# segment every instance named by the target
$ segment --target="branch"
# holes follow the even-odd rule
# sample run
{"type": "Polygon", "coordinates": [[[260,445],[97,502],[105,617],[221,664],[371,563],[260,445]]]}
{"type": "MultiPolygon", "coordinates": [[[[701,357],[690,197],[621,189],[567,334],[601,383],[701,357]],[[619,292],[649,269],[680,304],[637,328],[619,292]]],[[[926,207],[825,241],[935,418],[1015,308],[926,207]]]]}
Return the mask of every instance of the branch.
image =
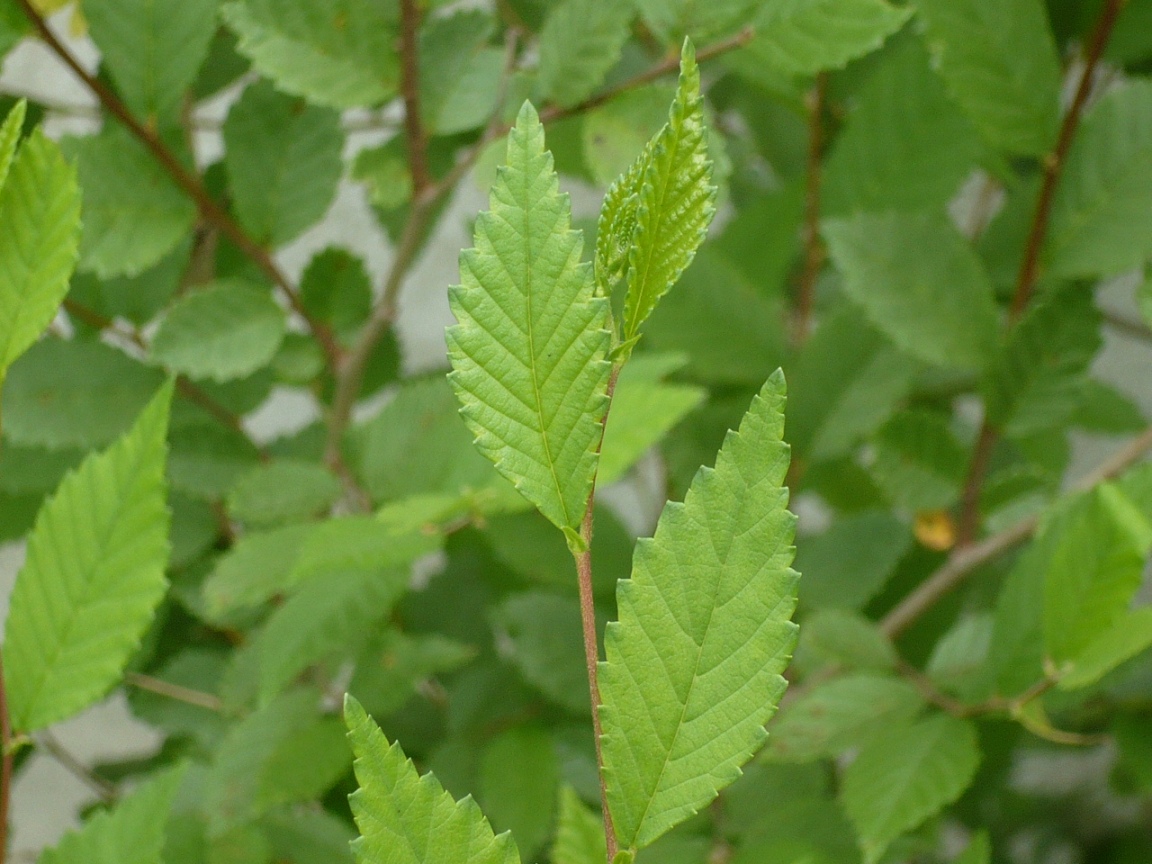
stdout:
{"type": "MultiPolygon", "coordinates": [[[[1043,178],[1009,310],[1009,326],[1014,325],[1026,308],[1032,296],[1039,273],[1040,254],[1046,237],[1056,188],[1091,90],[1095,72],[1119,14],[1126,0],[1106,0],[1093,32],[1074,99],[1062,121],[1055,149],[1045,158],[1043,178]]],[[[984,417],[961,497],[958,540],[961,545],[970,543],[979,530],[979,501],[989,462],[999,433],[984,417]]]]}
{"type": "Polygon", "coordinates": [[[821,161],[824,143],[823,113],[826,98],[828,75],[822,72],[817,75],[809,99],[809,142],[807,160],[806,195],[803,234],[805,252],[803,270],[799,279],[793,338],[797,345],[802,344],[809,336],[816,283],[824,260],[824,250],[819,233],[821,186],[821,161]]]}
{"type": "Polygon", "coordinates": [[[223,708],[222,700],[215,695],[174,684],[154,677],[138,673],[129,672],[125,676],[125,683],[146,691],[215,712],[221,712],[223,708]]]}
{"type": "Polygon", "coordinates": [[[211,196],[199,177],[185,166],[155,131],[139,121],[111,89],[85,69],[54,33],[29,0],[15,0],[45,43],[97,98],[101,105],[121,123],[145,147],[177,185],[192,199],[202,219],[214,226],[223,234],[271,280],[294,311],[305,321],[322,348],[331,367],[336,368],[341,354],[339,346],[329,328],[311,315],[303,305],[294,287],[266,249],[250,236],[211,196]]]}
{"type": "MultiPolygon", "coordinates": [[[[602,751],[602,727],[598,709],[602,703],[598,681],[599,648],[597,639],[592,564],[593,521],[596,478],[594,474],[580,533],[585,547],[583,552],[574,555],[577,570],[583,641],[591,704],[601,801],[607,848],[607,861],[612,864],[618,851],[618,842],[609,806],[602,751]]],[[[596,450],[601,449],[610,409],[621,366],[614,364],[608,381],[607,394],[609,408],[604,417],[600,439],[596,450]]]]}
{"type": "MultiPolygon", "coordinates": [[[[881,631],[889,638],[897,637],[977,568],[1030,537],[1036,530],[1039,520],[1034,516],[1022,520],[1014,525],[982,541],[958,547],[943,565],[891,610],[880,622],[881,631]]],[[[1107,460],[1071,487],[1073,492],[1084,491],[1121,474],[1152,450],[1152,426],[1117,451],[1107,460]]]]}
{"type": "MultiPolygon", "coordinates": [[[[679,69],[679,53],[659,62],[649,69],[572,106],[551,106],[541,111],[539,116],[542,123],[547,124],[585,112],[606,103],[622,93],[645,85],[679,69]]],[[[748,44],[756,34],[752,26],[747,26],[734,36],[718,41],[699,50],[696,55],[697,62],[701,63],[748,44]]]]}
{"type": "Polygon", "coordinates": [[[1105,308],[1101,310],[1105,324],[1128,337],[1145,341],[1152,341],[1152,330],[1140,320],[1134,319],[1113,310],[1105,308]]]}
{"type": "Polygon", "coordinates": [[[418,45],[420,21],[420,12],[416,0],[401,0],[400,56],[401,60],[401,91],[405,108],[404,125],[414,197],[418,197],[432,181],[428,165],[427,138],[423,125],[419,94],[419,56],[418,45]]]}
{"type": "Polygon", "coordinates": [[[43,731],[37,737],[37,743],[63,767],[93,791],[105,805],[114,803],[118,796],[118,791],[113,784],[95,774],[68,750],[48,731],[43,731]]]}

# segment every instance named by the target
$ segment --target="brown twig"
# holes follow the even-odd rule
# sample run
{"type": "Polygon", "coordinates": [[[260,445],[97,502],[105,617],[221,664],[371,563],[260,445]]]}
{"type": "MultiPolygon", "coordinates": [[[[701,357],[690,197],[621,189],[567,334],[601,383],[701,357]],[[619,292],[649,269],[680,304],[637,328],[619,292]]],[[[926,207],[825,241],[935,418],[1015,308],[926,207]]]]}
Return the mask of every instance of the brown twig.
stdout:
{"type": "MultiPolygon", "coordinates": [[[[1106,0],[1092,34],[1080,79],[1072,102],[1061,123],[1055,148],[1045,157],[1042,182],[1009,309],[1009,326],[1013,326],[1024,312],[1033,294],[1038,277],[1040,256],[1047,233],[1055,192],[1092,87],[1096,69],[1125,0],[1106,0]]],[[[986,416],[981,426],[961,497],[958,537],[959,545],[972,543],[979,529],[979,503],[988,466],[999,433],[986,416]]]]}
{"type": "Polygon", "coordinates": [[[216,712],[221,712],[223,708],[223,701],[215,695],[174,684],[154,677],[138,673],[130,672],[125,675],[125,683],[146,691],[188,704],[216,712]]]}
{"type": "Polygon", "coordinates": [[[12,733],[3,672],[2,660],[0,660],[0,864],[4,864],[7,852],[7,837],[8,833],[10,793],[14,756],[12,749],[12,733]]]}
{"type": "Polygon", "coordinates": [[[793,337],[795,344],[799,345],[806,341],[811,329],[811,320],[816,284],[825,256],[824,248],[820,238],[819,228],[822,171],[821,166],[824,144],[824,127],[823,118],[828,76],[822,72],[817,75],[809,99],[809,141],[807,158],[806,191],[803,235],[804,249],[804,262],[798,285],[793,337]]]}
{"type": "MultiPolygon", "coordinates": [[[[680,59],[678,54],[666,58],[643,72],[571,106],[552,106],[540,112],[540,121],[546,124],[579,114],[600,106],[624,92],[643,86],[677,70],[679,66],[680,59]]],[[[697,62],[701,63],[748,44],[755,35],[754,29],[749,25],[735,35],[716,42],[699,50],[696,55],[697,62]]]]}
{"type": "MultiPolygon", "coordinates": [[[[63,307],[69,315],[93,328],[113,333],[132,344],[141,351],[146,353],[149,349],[146,341],[136,328],[127,329],[118,325],[116,321],[70,298],[63,300],[63,307]]],[[[226,407],[217,401],[206,391],[184,376],[177,376],[176,381],[177,390],[183,397],[202,408],[224,425],[248,437],[240,418],[226,407]]],[[[266,459],[267,455],[263,448],[258,448],[262,459],[266,459]]]]}
{"type": "Polygon", "coordinates": [[[405,108],[404,123],[414,198],[419,197],[422,192],[432,181],[428,166],[427,139],[422,119],[419,91],[420,69],[420,59],[418,47],[420,20],[421,16],[417,0],[401,0],[400,44],[401,92],[405,108]]]}
{"type": "Polygon", "coordinates": [[[270,279],[296,314],[304,320],[322,348],[331,367],[336,368],[342,352],[330,329],[307,311],[294,287],[273,259],[269,251],[248,234],[211,196],[197,174],[187,168],[154,130],[137,119],[113,91],[85,69],[51,29],[29,0],[16,0],[42,40],[97,98],[101,105],[121,123],[149,152],[171,178],[193,201],[202,219],[213,225],[224,235],[270,279]]]}
{"type": "MultiPolygon", "coordinates": [[[[882,619],[880,626],[883,633],[890,638],[900,635],[923,614],[957,586],[974,570],[1030,537],[1038,525],[1038,517],[1028,517],[1008,528],[981,541],[957,548],[943,565],[909,594],[882,619]]],[[[1073,491],[1084,491],[1117,476],[1137,462],[1152,449],[1152,426],[1118,450],[1108,459],[1074,485],[1073,491]]]]}
{"type": "MultiPolygon", "coordinates": [[[[602,703],[598,681],[599,648],[597,639],[592,564],[592,544],[596,477],[594,475],[586,509],[581,526],[580,535],[585,547],[581,553],[574,555],[577,571],[584,651],[591,704],[602,813],[605,829],[607,848],[607,861],[612,864],[618,851],[618,842],[608,802],[608,794],[604,774],[604,762],[602,750],[602,726],[598,710],[602,703]]],[[[608,382],[607,399],[610,408],[621,366],[614,365],[608,382]]],[[[598,450],[602,445],[604,431],[607,425],[608,415],[606,410],[598,450]]]]}

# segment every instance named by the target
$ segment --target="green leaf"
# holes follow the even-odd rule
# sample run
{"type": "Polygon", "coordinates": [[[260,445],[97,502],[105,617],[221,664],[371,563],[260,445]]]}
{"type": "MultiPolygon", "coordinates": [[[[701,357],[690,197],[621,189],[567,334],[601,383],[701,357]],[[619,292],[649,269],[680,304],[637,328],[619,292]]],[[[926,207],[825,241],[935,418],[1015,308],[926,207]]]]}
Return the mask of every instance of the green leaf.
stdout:
{"type": "Polygon", "coordinates": [[[577,714],[590,715],[590,705],[586,663],[582,648],[580,607],[577,599],[540,592],[527,592],[512,595],[493,612],[493,623],[506,634],[511,643],[511,657],[526,681],[535,686],[554,702],[577,714]]]}
{"type": "Polygon", "coordinates": [[[756,61],[773,66],[792,76],[813,74],[824,70],[843,68],[849,61],[878,49],[887,37],[899,30],[911,15],[911,9],[894,7],[885,0],[782,0],[761,5],[761,11],[753,22],[756,36],[746,50],[756,61]]]}
{"type": "Polygon", "coordinates": [[[322,796],[346,774],[352,763],[343,723],[337,717],[323,717],[287,736],[270,756],[262,768],[252,804],[262,812],[282,804],[312,801],[322,796]]]}
{"type": "Polygon", "coordinates": [[[486,123],[496,107],[504,65],[504,51],[487,45],[494,27],[491,15],[476,8],[428,20],[420,35],[420,68],[421,110],[430,131],[440,135],[454,134],[477,128],[486,123]]]}
{"type": "Polygon", "coordinates": [[[987,832],[980,832],[974,836],[963,853],[955,860],[954,864],[991,864],[992,858],[991,846],[987,832]]]}
{"type": "Polygon", "coordinates": [[[989,420],[1010,435],[1021,436],[1059,426],[1069,419],[1083,398],[1084,374],[1101,345],[1100,326],[1101,317],[1094,304],[1092,296],[1079,285],[1070,284],[1042,293],[1030,306],[1022,320],[1011,330],[1007,341],[988,370],[982,387],[989,420]]]}
{"type": "Polygon", "coordinates": [[[950,431],[946,417],[938,413],[921,410],[899,412],[889,420],[875,437],[875,457],[871,472],[893,503],[911,513],[945,509],[957,502],[965,477],[968,455],[966,450],[950,431]]]}
{"type": "Polygon", "coordinates": [[[1056,542],[1049,561],[1044,591],[1044,642],[1050,656],[1058,663],[1075,659],[1123,616],[1140,582],[1152,538],[1152,526],[1127,495],[1113,484],[1103,484],[1075,500],[1057,523],[1050,527],[1056,542]]]}
{"type": "Polygon", "coordinates": [[[680,82],[666,124],[640,156],[639,167],[629,170],[624,179],[638,181],[629,194],[635,196],[635,226],[628,239],[618,238],[616,242],[630,245],[622,338],[627,342],[636,338],[642,325],[661,298],[676,282],[693,259],[715,213],[716,187],[712,185],[712,161],[708,154],[699,73],[692,44],[686,39],[681,58],[680,82]]]}
{"type": "Polygon", "coordinates": [[[300,285],[301,301],[305,309],[319,320],[329,323],[339,335],[349,337],[355,333],[371,312],[372,299],[370,278],[361,259],[341,248],[331,247],[313,257],[304,272],[300,285]]]}
{"type": "Polygon", "coordinates": [[[562,786],[560,794],[559,812],[557,832],[551,855],[552,864],[604,864],[606,853],[606,843],[603,823],[600,815],[588,808],[570,786],[562,786]]]}
{"type": "Polygon", "coordinates": [[[290,576],[295,581],[343,570],[378,570],[403,566],[437,549],[442,541],[440,537],[419,529],[406,532],[394,530],[378,517],[364,516],[346,516],[325,521],[316,525],[305,540],[290,576]]]}
{"type": "MultiPolygon", "coordinates": [[[[581,125],[583,159],[592,178],[598,185],[607,186],[622,184],[628,191],[624,198],[636,191],[643,180],[641,158],[637,156],[663,127],[668,118],[668,107],[675,94],[673,89],[660,83],[625,91],[587,113],[581,125]],[[630,175],[622,179],[621,174],[630,175]]],[[[627,252],[628,244],[623,244],[622,251],[627,252]]]]}
{"type": "Polygon", "coordinates": [[[218,836],[233,828],[251,822],[273,804],[259,797],[260,790],[268,788],[268,779],[278,753],[282,753],[286,744],[316,723],[319,718],[319,693],[312,689],[298,688],[284,694],[267,706],[248,715],[230,729],[215,753],[203,786],[203,800],[210,831],[218,836]]]}
{"type": "Polygon", "coordinates": [[[71,447],[90,448],[108,444],[126,429],[132,418],[143,408],[164,378],[160,373],[129,358],[126,354],[102,342],[53,339],[46,339],[34,345],[10,370],[4,388],[4,435],[15,443],[44,446],[53,449],[71,447]]]}
{"type": "Polygon", "coordinates": [[[602,487],[620,478],[647,450],[660,442],[668,431],[705,400],[706,391],[696,386],[662,383],[660,379],[683,366],[687,358],[669,354],[648,354],[631,358],[621,372],[612,402],[611,421],[605,429],[597,481],[602,487]]]}
{"type": "Polygon", "coordinates": [[[406,588],[409,575],[407,568],[384,571],[350,571],[312,578],[297,586],[291,598],[274,612],[260,635],[260,699],[265,705],[305,669],[337,653],[352,655],[358,652],[374,628],[390,613],[392,606],[406,588]]]}
{"type": "Polygon", "coordinates": [[[923,699],[911,684],[891,676],[867,671],[843,676],[815,686],[781,710],[769,728],[768,757],[779,761],[802,762],[835,757],[847,750],[864,745],[893,726],[903,727],[920,713],[924,705],[923,699]]]}
{"type": "Polygon", "coordinates": [[[988,613],[978,613],[962,616],[937,642],[928,661],[925,671],[940,689],[956,694],[965,699],[979,700],[981,688],[985,685],[989,651],[994,624],[992,615],[988,613]]]}
{"type": "Polygon", "coordinates": [[[718,0],[704,5],[694,0],[635,0],[635,6],[643,17],[645,23],[664,43],[678,43],[686,36],[698,41],[712,38],[738,28],[746,23],[760,0],[718,0]]]}
{"type": "Polygon", "coordinates": [[[89,456],[41,509],[28,542],[27,559],[17,578],[7,621],[4,648],[9,706],[14,728],[28,733],[70,716],[103,696],[113,685],[146,630],[166,588],[164,572],[168,556],[168,516],[164,476],[165,440],[172,385],[167,383],[149,403],[130,430],[107,451],[89,456]]]}
{"type": "Polygon", "coordinates": [[[1013,154],[1042,155],[1054,144],[1059,118],[1061,78],[1060,62],[1048,23],[1046,10],[1041,0],[916,0],[915,4],[926,27],[926,41],[936,66],[952,93],[990,143],[1013,154]]]}
{"type": "Polygon", "coordinates": [[[217,0],[87,0],[84,15],[96,44],[121,96],[133,113],[151,123],[177,119],[185,92],[195,80],[199,69],[207,56],[216,25],[217,0]]]}
{"type": "Polygon", "coordinates": [[[1070,148],[1060,182],[1055,192],[1043,259],[1046,271],[1057,277],[1085,277],[1116,274],[1142,264],[1152,253],[1152,212],[1146,205],[1152,194],[1152,81],[1133,79],[1105,94],[1084,119],[1070,148]]]}
{"type": "Polygon", "coordinates": [[[292,460],[274,460],[248,472],[241,477],[228,496],[228,510],[234,518],[253,526],[265,526],[305,520],[324,513],[339,499],[342,489],[339,479],[323,466],[315,463],[292,460]]]}
{"type": "Polygon", "coordinates": [[[837,520],[823,533],[814,537],[805,537],[798,550],[796,568],[805,575],[800,591],[802,602],[818,607],[861,608],[877,594],[894,572],[899,561],[912,545],[912,535],[908,527],[891,513],[873,510],[847,516],[837,520]]]}
{"type": "Polygon", "coordinates": [[[789,424],[792,446],[811,461],[846,455],[854,445],[881,426],[911,392],[918,370],[918,364],[910,360],[874,329],[861,321],[857,308],[845,303],[822,322],[804,346],[791,378],[789,424]]]}
{"type": "Polygon", "coordinates": [[[975,253],[943,213],[863,213],[853,217],[825,222],[824,231],[834,263],[843,275],[845,292],[863,311],[869,322],[912,356],[948,368],[978,369],[984,366],[997,340],[998,319],[991,285],[975,253]]]}
{"type": "Polygon", "coordinates": [[[595,297],[589,265],[580,264],[582,235],[571,230],[568,196],[559,194],[551,156],[544,148],[543,129],[533,108],[526,102],[509,137],[507,163],[491,189],[491,210],[477,217],[474,248],[461,253],[461,285],[450,289],[450,302],[458,323],[447,331],[452,370],[449,377],[464,407],[461,412],[476,438],[478,448],[555,526],[575,531],[582,520],[592,487],[607,401],[609,312],[606,299],[595,297]]]}
{"type": "Polygon", "coordinates": [[[215,619],[222,620],[233,614],[255,608],[294,585],[293,570],[301,549],[311,530],[311,525],[295,525],[271,531],[243,534],[217,562],[215,567],[203,584],[202,591],[208,613],[215,619]]]}
{"type": "Polygon", "coordinates": [[[12,111],[0,132],[0,384],[13,361],[29,348],[53,319],[68,287],[68,279],[76,262],[80,211],[80,197],[74,170],[65,162],[57,146],[37,130],[24,142],[14,160],[10,159],[25,111],[20,107],[12,111]]]}
{"type": "Polygon", "coordinates": [[[877,61],[877,67],[859,88],[857,108],[850,114],[826,161],[821,211],[829,216],[847,216],[859,211],[911,210],[943,208],[975,168],[983,149],[977,130],[948,96],[940,77],[932,71],[929,57],[920,41],[909,37],[899,40],[877,61]]]}
{"type": "Polygon", "coordinates": [[[25,100],[20,100],[10,110],[0,128],[0,190],[2,190],[17,149],[23,127],[27,114],[27,104],[25,100]]]}
{"type": "Polygon", "coordinates": [[[375,502],[384,502],[403,499],[417,494],[435,492],[458,494],[463,490],[481,488],[498,479],[489,463],[477,453],[467,427],[459,416],[459,403],[444,376],[438,375],[431,378],[404,382],[393,399],[374,418],[353,428],[350,434],[350,463],[375,502]]]}
{"type": "Polygon", "coordinates": [[[619,60],[622,49],[629,36],[629,24],[633,13],[627,4],[606,0],[564,0],[550,12],[540,33],[539,50],[540,54],[539,85],[543,94],[562,106],[572,106],[590,96],[603,81],[605,76],[619,60]]]}
{"type": "Polygon", "coordinates": [[[47,850],[38,858],[38,864],[161,864],[168,817],[186,769],[181,766],[152,777],[109,810],[100,811],[86,821],[79,830],[66,835],[55,848],[47,850]]]}
{"type": "Polygon", "coordinates": [[[200,290],[187,294],[170,307],[154,337],[151,347],[152,360],[174,371],[195,379],[209,379],[221,382],[244,377],[267,365],[276,353],[285,334],[285,315],[267,291],[239,281],[218,281],[200,290]]]}
{"type": "Polygon", "coordinates": [[[224,125],[225,161],[236,210],[241,223],[259,242],[279,246],[286,244],[322,217],[334,199],[343,169],[342,157],[343,137],[338,112],[313,106],[305,106],[273,89],[266,81],[249,86],[232,108],[224,125]]]}
{"type": "Polygon", "coordinates": [[[65,141],[66,152],[76,157],[79,185],[83,191],[80,248],[80,266],[103,279],[123,275],[134,276],[155,265],[177,246],[192,228],[196,215],[195,205],[174,183],[143,146],[117,124],[108,124],[99,135],[65,141]]]}
{"type": "Polygon", "coordinates": [[[1074,690],[1094,683],[1122,663],[1152,647],[1152,607],[1145,606],[1122,615],[1107,629],[1094,638],[1072,663],[1070,671],[1060,676],[1059,687],[1064,690],[1074,690]]]}
{"type": "Polygon", "coordinates": [[[790,567],[795,518],[786,510],[787,491],[781,487],[788,465],[788,447],[782,443],[784,378],[776,372],[753,401],[737,432],[729,433],[713,468],[701,468],[682,504],[671,502],[665,508],[653,538],[637,542],[632,579],[621,581],[618,591],[619,622],[609,624],[605,636],[606,662],[601,664],[603,747],[609,801],[618,836],[625,848],[642,848],[713,800],[718,790],[739,777],[740,767],[764,741],[764,728],[786,686],[781,674],[794,646],[796,629],[789,619],[795,605],[797,575],[790,567]]]}
{"type": "Polygon", "coordinates": [[[500,734],[485,747],[478,764],[478,798],[494,829],[510,831],[518,848],[527,856],[533,856],[551,834],[558,786],[558,767],[552,736],[547,728],[534,724],[515,727],[500,734]]]}
{"type": "Polygon", "coordinates": [[[385,629],[371,641],[357,662],[355,673],[347,691],[365,700],[366,708],[371,707],[375,715],[386,716],[400,709],[417,691],[418,687],[433,676],[455,670],[474,658],[476,653],[471,647],[436,634],[410,636],[393,629],[385,629]]]}
{"type": "Polygon", "coordinates": [[[419,775],[398,744],[389,745],[382,732],[352,697],[345,697],[345,717],[355,759],[354,766],[359,788],[350,798],[353,812],[362,836],[354,845],[359,864],[518,864],[520,857],[513,839],[507,833],[495,836],[479,808],[470,797],[456,803],[432,774],[419,775]]]}
{"type": "Polygon", "coordinates": [[[818,610],[804,620],[799,650],[846,669],[873,669],[884,670],[896,668],[898,660],[894,647],[875,622],[860,613],[845,609],[830,608],[818,610]]]}
{"type": "Polygon", "coordinates": [[[258,71],[275,82],[282,91],[304,97],[317,104],[339,109],[356,108],[383,103],[395,93],[400,75],[396,48],[397,28],[397,4],[358,0],[245,0],[226,3],[222,8],[223,19],[238,36],[240,52],[250,58],[258,71]]]}
{"type": "Polygon", "coordinates": [[[842,802],[857,831],[867,864],[875,864],[893,841],[957,799],[972,781],[980,760],[980,753],[975,729],[971,722],[938,714],[910,725],[891,726],[865,746],[843,775],[842,802]]]}

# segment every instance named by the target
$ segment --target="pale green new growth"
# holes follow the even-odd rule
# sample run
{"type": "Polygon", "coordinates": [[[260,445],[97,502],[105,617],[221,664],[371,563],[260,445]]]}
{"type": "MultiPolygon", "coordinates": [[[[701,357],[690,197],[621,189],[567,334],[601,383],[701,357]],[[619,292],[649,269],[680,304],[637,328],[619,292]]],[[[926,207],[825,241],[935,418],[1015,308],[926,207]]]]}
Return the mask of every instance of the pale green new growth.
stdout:
{"type": "Polygon", "coordinates": [[[448,375],[463,406],[461,413],[475,436],[478,448],[549,520],[572,536],[583,518],[592,487],[607,400],[610,311],[606,299],[595,297],[590,266],[581,263],[582,235],[570,229],[569,198],[559,192],[551,155],[544,148],[543,129],[533,107],[526,102],[508,139],[507,160],[491,190],[491,209],[477,218],[473,248],[461,253],[461,285],[450,289],[451,307],[459,323],[448,330],[447,341],[454,371],[448,375]]]}
{"type": "Polygon", "coordinates": [[[68,280],[76,263],[79,228],[80,199],[75,170],[64,160],[56,144],[48,140],[38,129],[15,151],[25,111],[21,102],[10,114],[0,131],[0,383],[11,363],[28,349],[52,320],[68,288],[68,280]]]}
{"type": "Polygon", "coordinates": [[[345,716],[352,748],[356,756],[354,766],[359,788],[350,798],[354,816],[362,837],[353,843],[359,864],[519,864],[520,858],[514,841],[508,832],[494,837],[491,827],[471,797],[456,802],[431,773],[421,776],[396,742],[390,745],[379,728],[354,698],[347,696],[345,702],[345,716]]]}
{"type": "Polygon", "coordinates": [[[766,739],[764,728],[786,686],[781,674],[790,657],[797,629],[789,620],[796,602],[797,574],[791,568],[795,518],[786,510],[787,492],[782,486],[789,462],[789,447],[782,442],[784,382],[778,371],[754,399],[737,432],[728,434],[714,469],[702,468],[682,503],[667,504],[653,538],[637,541],[632,578],[618,587],[619,623],[609,624],[605,637],[606,662],[601,664],[603,747],[609,801],[621,847],[642,848],[701,808],[740,775],[740,767],[766,739]]]}
{"type": "Polygon", "coordinates": [[[78,831],[66,835],[56,847],[43,853],[37,864],[161,864],[169,813],[184,775],[186,768],[182,765],[155,776],[110,809],[93,815],[78,831]]]}
{"type": "Polygon", "coordinates": [[[692,261],[714,215],[716,187],[711,184],[712,162],[708,155],[699,74],[693,45],[686,39],[682,50],[680,83],[666,123],[622,179],[609,192],[600,226],[609,230],[603,244],[613,244],[605,269],[608,276],[620,267],[611,260],[627,250],[628,269],[623,334],[626,343],[638,337],[640,328],[657,304],[692,261]]]}
{"type": "Polygon", "coordinates": [[[13,728],[29,733],[72,715],[104,695],[116,680],[149,624],[167,586],[164,571],[169,553],[167,495],[164,473],[169,406],[173,385],[165,384],[140,415],[134,426],[105,452],[89,456],[74,473],[68,475],[40,512],[28,542],[27,560],[18,577],[12,597],[3,652],[13,728]]]}

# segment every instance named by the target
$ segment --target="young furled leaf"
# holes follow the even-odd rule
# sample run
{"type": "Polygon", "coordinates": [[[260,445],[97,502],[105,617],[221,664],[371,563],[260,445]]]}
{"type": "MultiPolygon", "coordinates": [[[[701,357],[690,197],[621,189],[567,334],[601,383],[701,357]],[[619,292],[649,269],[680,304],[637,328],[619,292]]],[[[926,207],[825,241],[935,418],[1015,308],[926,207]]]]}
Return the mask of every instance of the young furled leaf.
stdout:
{"type": "Polygon", "coordinates": [[[80,199],[75,170],[65,161],[56,145],[37,130],[16,150],[16,142],[25,113],[22,102],[10,114],[0,131],[0,383],[12,362],[29,348],[52,320],[68,288],[68,279],[76,263],[80,210],[80,199]]]}
{"type": "Polygon", "coordinates": [[[533,107],[526,102],[508,139],[507,160],[491,190],[491,210],[480,215],[475,226],[475,247],[461,254],[461,284],[450,289],[450,304],[459,323],[448,329],[447,338],[453,371],[448,375],[463,406],[461,413],[476,438],[477,447],[548,519],[572,538],[584,515],[595,475],[607,395],[610,312],[606,298],[595,297],[589,265],[580,263],[582,236],[571,229],[568,196],[560,193],[551,154],[545,150],[543,128],[533,107]]]}
{"type": "Polygon", "coordinates": [[[4,652],[7,689],[13,728],[29,733],[70,716],[100,698],[113,685],[147,627],[165,591],[169,518],[164,477],[165,443],[173,384],[166,384],[143,411],[131,430],[104,453],[89,456],[41,509],[28,542],[27,560],[17,579],[6,625],[4,652]]]}
{"type": "Polygon", "coordinates": [[[520,858],[515,842],[508,832],[494,837],[491,827],[471,797],[455,802],[431,773],[421,776],[396,742],[390,745],[379,728],[353,697],[345,698],[345,716],[355,760],[354,768],[360,788],[350,797],[353,813],[362,836],[353,844],[359,864],[519,864],[520,858]]]}
{"type": "MultiPolygon", "coordinates": [[[[626,343],[637,339],[640,327],[659,301],[691,263],[715,213],[716,187],[711,183],[712,161],[708,155],[699,72],[692,43],[685,39],[681,59],[681,71],[678,89],[666,123],[620,180],[608,191],[599,226],[607,236],[597,242],[598,279],[609,279],[620,269],[619,258],[627,248],[627,289],[622,336],[626,343]]],[[[610,282],[601,281],[598,287],[602,293],[610,289],[610,282]]]]}
{"type": "Polygon", "coordinates": [[[708,803],[740,774],[740,767],[767,737],[764,728],[787,684],[781,676],[795,643],[796,627],[789,620],[795,606],[798,575],[790,568],[795,519],[786,508],[787,490],[782,487],[789,460],[788,446],[782,442],[784,379],[778,371],[755,397],[737,432],[729,433],[713,468],[701,468],[683,502],[666,505],[653,538],[637,542],[632,578],[618,583],[619,622],[609,624],[605,637],[606,661],[601,666],[604,771],[613,820],[622,848],[643,848],[708,803]]]}

